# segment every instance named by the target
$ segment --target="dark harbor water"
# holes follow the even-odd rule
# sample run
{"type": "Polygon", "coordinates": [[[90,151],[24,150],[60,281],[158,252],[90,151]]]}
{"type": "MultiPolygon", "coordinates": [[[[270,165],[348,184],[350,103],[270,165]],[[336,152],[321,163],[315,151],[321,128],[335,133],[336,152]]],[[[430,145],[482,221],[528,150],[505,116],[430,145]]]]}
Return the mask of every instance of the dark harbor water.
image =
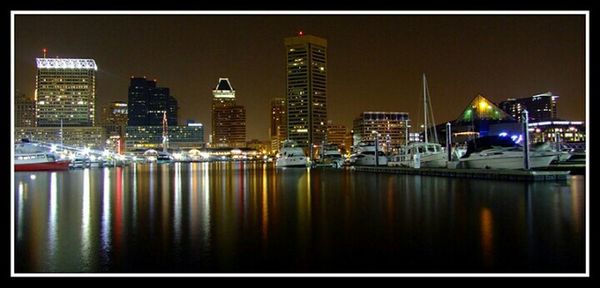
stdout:
{"type": "Polygon", "coordinates": [[[325,272],[330,273],[436,273],[440,272],[487,273],[520,272],[585,273],[585,176],[573,176],[562,182],[534,183],[378,174],[329,169],[276,169],[268,164],[235,162],[231,163],[185,163],[77,170],[58,172],[15,172],[14,209],[15,272],[92,272],[279,273],[325,272]]]}

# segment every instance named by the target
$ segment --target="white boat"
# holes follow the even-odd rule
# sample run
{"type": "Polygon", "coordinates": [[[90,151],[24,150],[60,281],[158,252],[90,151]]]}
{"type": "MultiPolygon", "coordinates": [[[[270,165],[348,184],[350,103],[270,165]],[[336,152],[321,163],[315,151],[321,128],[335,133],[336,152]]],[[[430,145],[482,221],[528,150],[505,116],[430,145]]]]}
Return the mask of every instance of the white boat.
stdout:
{"type": "Polygon", "coordinates": [[[323,150],[320,156],[320,158],[315,161],[317,166],[326,166],[336,168],[341,168],[344,164],[344,160],[340,150],[337,145],[333,144],[327,144],[329,145],[324,145],[323,150]]]}
{"type": "MultiPolygon", "coordinates": [[[[495,136],[486,136],[469,141],[466,155],[459,159],[463,167],[467,168],[484,169],[524,169],[524,154],[523,147],[513,142],[510,138],[495,136]]],[[[547,167],[557,157],[558,153],[550,151],[538,151],[530,149],[529,158],[530,168],[536,168],[547,167]]]]}
{"type": "Polygon", "coordinates": [[[308,158],[305,154],[303,148],[299,147],[296,141],[290,140],[285,140],[282,144],[281,150],[277,155],[276,163],[276,167],[306,167],[310,166],[310,162],[308,158]]]}
{"type": "Polygon", "coordinates": [[[441,145],[437,143],[419,142],[412,142],[401,148],[399,154],[393,155],[388,163],[388,166],[399,166],[415,168],[425,167],[426,168],[441,168],[447,166],[447,157],[441,145]]]}
{"type": "Polygon", "coordinates": [[[557,154],[556,158],[553,160],[556,162],[564,162],[570,159],[572,156],[574,149],[570,148],[563,144],[559,143],[541,142],[542,143],[537,143],[530,145],[532,151],[547,152],[553,152],[557,154]]]}
{"type": "Polygon", "coordinates": [[[401,166],[415,168],[419,168],[423,167],[430,168],[436,168],[447,167],[447,156],[443,147],[437,142],[437,135],[435,131],[435,123],[433,116],[432,109],[429,110],[432,115],[428,115],[428,108],[431,108],[431,102],[428,91],[427,81],[424,73],[423,75],[423,92],[424,114],[424,142],[412,142],[402,147],[397,155],[393,155],[388,163],[389,166],[401,166]],[[431,118],[434,129],[434,138],[433,142],[429,142],[428,131],[428,118],[431,117],[431,118]]]}
{"type": "Polygon", "coordinates": [[[361,141],[356,149],[357,153],[353,155],[351,160],[353,165],[364,166],[376,166],[377,164],[380,166],[387,166],[388,160],[384,153],[380,148],[377,152],[378,156],[378,164],[375,157],[375,141],[361,141]]]}
{"type": "Polygon", "coordinates": [[[41,171],[64,170],[68,170],[70,161],[68,160],[58,160],[57,154],[51,153],[29,143],[25,142],[26,143],[17,144],[15,148],[14,161],[14,171],[41,171]]]}

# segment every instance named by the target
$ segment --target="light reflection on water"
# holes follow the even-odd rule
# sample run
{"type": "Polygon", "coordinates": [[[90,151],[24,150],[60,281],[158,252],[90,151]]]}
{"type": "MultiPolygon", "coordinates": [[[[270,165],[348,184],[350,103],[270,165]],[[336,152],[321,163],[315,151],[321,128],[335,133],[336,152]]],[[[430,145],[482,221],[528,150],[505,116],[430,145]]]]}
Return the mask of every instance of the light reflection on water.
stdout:
{"type": "Polygon", "coordinates": [[[584,268],[584,208],[585,190],[583,176],[574,176],[565,182],[533,183],[362,173],[345,170],[321,169],[276,169],[269,163],[178,163],[170,165],[136,165],[131,167],[75,170],[60,172],[15,173],[15,205],[15,268],[17,272],[390,272],[581,272],[584,268]]]}

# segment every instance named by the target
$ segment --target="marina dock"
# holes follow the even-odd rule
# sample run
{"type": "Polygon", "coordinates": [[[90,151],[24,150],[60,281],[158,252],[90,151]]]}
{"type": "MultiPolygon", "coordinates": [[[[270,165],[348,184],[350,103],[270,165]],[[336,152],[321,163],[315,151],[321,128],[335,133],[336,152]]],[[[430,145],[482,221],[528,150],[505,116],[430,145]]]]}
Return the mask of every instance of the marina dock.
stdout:
{"type": "Polygon", "coordinates": [[[565,181],[570,173],[570,171],[544,171],[522,170],[503,170],[481,169],[460,169],[438,168],[422,168],[388,167],[383,166],[379,167],[371,166],[354,166],[351,168],[353,171],[364,172],[387,173],[398,174],[451,177],[483,179],[519,181],[565,181]]]}

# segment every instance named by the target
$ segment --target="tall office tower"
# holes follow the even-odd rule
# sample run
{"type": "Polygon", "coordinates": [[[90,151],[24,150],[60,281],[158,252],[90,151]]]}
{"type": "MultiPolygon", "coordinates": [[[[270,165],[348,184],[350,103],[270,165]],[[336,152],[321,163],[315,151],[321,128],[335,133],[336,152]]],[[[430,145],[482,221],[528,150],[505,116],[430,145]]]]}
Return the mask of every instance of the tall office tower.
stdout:
{"type": "Polygon", "coordinates": [[[219,78],[219,82],[213,91],[212,114],[212,130],[211,135],[213,147],[246,147],[246,111],[244,106],[237,105],[235,99],[235,92],[228,78],[219,78]]]}
{"type": "Polygon", "coordinates": [[[313,145],[320,145],[326,134],[327,120],[327,40],[311,35],[304,35],[301,31],[298,36],[285,38],[284,42],[286,50],[287,76],[287,90],[286,94],[287,110],[287,131],[288,139],[297,141],[299,145],[308,151],[312,150],[313,145]]]}
{"type": "Polygon", "coordinates": [[[35,99],[27,98],[25,94],[21,94],[18,90],[15,93],[15,108],[14,112],[15,120],[15,127],[35,127],[36,123],[35,99]]]}
{"type": "Polygon", "coordinates": [[[66,127],[73,126],[94,126],[95,122],[96,75],[97,67],[95,61],[91,59],[47,58],[36,58],[37,65],[36,86],[36,96],[35,94],[37,127],[57,127],[62,125],[66,127]]]}
{"type": "Polygon", "coordinates": [[[170,95],[169,88],[156,86],[156,80],[148,80],[144,77],[135,77],[131,76],[128,97],[128,126],[162,126],[163,118],[163,113],[167,112],[167,121],[169,126],[176,126],[178,117],[178,104],[176,99],[170,95]]]}
{"type": "Polygon", "coordinates": [[[498,106],[507,113],[520,122],[522,121],[521,117],[521,113],[525,108],[528,112],[529,122],[544,121],[548,121],[557,119],[557,98],[560,96],[554,95],[550,92],[540,94],[529,97],[516,99],[510,98],[505,101],[501,102],[498,106]]]}
{"type": "Polygon", "coordinates": [[[286,109],[286,103],[284,98],[273,98],[271,101],[271,119],[270,132],[269,130],[271,141],[271,150],[275,151],[279,150],[280,144],[287,136],[286,130],[287,126],[286,109]]]}

